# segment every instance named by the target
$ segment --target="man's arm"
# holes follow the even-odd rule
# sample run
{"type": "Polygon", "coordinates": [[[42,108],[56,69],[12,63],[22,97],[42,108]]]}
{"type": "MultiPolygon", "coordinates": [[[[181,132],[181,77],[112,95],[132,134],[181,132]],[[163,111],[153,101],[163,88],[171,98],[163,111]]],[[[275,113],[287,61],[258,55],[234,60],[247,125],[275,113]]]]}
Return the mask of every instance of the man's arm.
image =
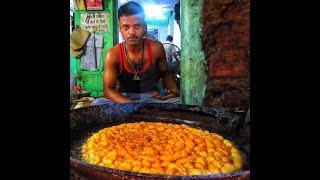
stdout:
{"type": "Polygon", "coordinates": [[[179,61],[179,57],[178,59],[177,53],[180,51],[175,51],[173,54],[173,56],[178,63],[179,61]]]}
{"type": "Polygon", "coordinates": [[[175,46],[173,44],[170,44],[169,47],[169,55],[172,56],[178,61],[177,52],[179,52],[174,50],[176,49],[175,46]]]}
{"type": "Polygon", "coordinates": [[[158,54],[158,58],[157,65],[161,75],[164,84],[165,84],[167,91],[168,89],[168,94],[165,99],[171,98],[174,97],[179,96],[180,93],[178,87],[177,87],[172,75],[169,70],[168,65],[165,54],[164,48],[162,44],[160,43],[158,43],[155,45],[160,47],[155,48],[159,51],[155,54],[158,54]]]}
{"type": "Polygon", "coordinates": [[[118,63],[117,56],[117,49],[114,47],[107,52],[104,63],[104,81],[103,85],[104,89],[104,94],[105,98],[109,99],[114,102],[122,103],[126,103],[133,102],[133,101],[129,99],[124,97],[121,93],[116,90],[117,80],[117,74],[118,72],[117,67],[118,63]]]}

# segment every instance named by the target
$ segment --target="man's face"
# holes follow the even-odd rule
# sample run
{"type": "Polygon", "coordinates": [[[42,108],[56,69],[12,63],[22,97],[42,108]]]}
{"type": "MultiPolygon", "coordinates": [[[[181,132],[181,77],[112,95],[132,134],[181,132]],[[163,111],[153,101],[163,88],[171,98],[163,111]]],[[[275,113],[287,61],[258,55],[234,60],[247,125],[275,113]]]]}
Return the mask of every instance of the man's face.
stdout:
{"type": "Polygon", "coordinates": [[[145,34],[146,30],[146,26],[142,16],[138,15],[134,15],[130,16],[124,16],[120,17],[119,25],[121,34],[126,43],[133,45],[138,45],[142,38],[145,34]]]}

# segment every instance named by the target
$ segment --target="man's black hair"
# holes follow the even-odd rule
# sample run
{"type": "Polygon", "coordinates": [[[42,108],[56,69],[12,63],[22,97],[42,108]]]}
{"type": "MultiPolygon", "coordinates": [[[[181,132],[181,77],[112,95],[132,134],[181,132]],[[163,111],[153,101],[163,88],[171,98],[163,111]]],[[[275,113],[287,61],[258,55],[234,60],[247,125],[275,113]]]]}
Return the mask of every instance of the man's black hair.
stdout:
{"type": "Polygon", "coordinates": [[[170,35],[169,34],[166,38],[166,41],[171,41],[169,42],[173,41],[173,37],[170,35]]]}
{"type": "Polygon", "coordinates": [[[120,21],[120,17],[125,16],[129,16],[138,14],[142,14],[143,18],[145,17],[144,8],[143,10],[142,6],[137,3],[133,1],[130,1],[120,6],[118,10],[118,18],[120,21]]]}

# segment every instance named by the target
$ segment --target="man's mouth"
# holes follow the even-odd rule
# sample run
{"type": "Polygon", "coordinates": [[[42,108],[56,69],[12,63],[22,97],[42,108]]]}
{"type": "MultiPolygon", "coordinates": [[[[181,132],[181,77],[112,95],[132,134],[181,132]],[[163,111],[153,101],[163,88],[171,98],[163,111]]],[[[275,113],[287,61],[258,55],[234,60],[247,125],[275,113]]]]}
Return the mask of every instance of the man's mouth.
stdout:
{"type": "Polygon", "coordinates": [[[138,38],[132,37],[126,39],[129,41],[134,41],[138,40],[138,38]]]}

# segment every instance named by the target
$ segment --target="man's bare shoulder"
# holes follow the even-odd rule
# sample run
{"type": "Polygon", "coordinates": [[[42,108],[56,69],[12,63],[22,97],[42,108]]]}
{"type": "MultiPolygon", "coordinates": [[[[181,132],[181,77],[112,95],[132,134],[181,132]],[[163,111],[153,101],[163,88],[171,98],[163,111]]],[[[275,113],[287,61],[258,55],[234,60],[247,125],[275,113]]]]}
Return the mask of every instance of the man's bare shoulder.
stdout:
{"type": "Polygon", "coordinates": [[[118,47],[119,49],[118,45],[115,45],[115,46],[109,49],[108,50],[106,53],[106,60],[113,61],[117,61],[119,56],[119,51],[118,47]]]}
{"type": "Polygon", "coordinates": [[[150,41],[150,45],[154,54],[155,59],[157,59],[163,56],[161,55],[164,55],[164,51],[165,53],[163,45],[160,41],[154,40],[152,41],[150,41]]]}
{"type": "Polygon", "coordinates": [[[151,40],[149,41],[151,46],[155,48],[158,48],[163,47],[162,43],[160,41],[156,40],[151,40]]]}
{"type": "Polygon", "coordinates": [[[113,46],[112,48],[108,49],[107,54],[107,55],[116,56],[120,53],[117,51],[119,51],[118,47],[119,49],[118,45],[113,46]]]}

